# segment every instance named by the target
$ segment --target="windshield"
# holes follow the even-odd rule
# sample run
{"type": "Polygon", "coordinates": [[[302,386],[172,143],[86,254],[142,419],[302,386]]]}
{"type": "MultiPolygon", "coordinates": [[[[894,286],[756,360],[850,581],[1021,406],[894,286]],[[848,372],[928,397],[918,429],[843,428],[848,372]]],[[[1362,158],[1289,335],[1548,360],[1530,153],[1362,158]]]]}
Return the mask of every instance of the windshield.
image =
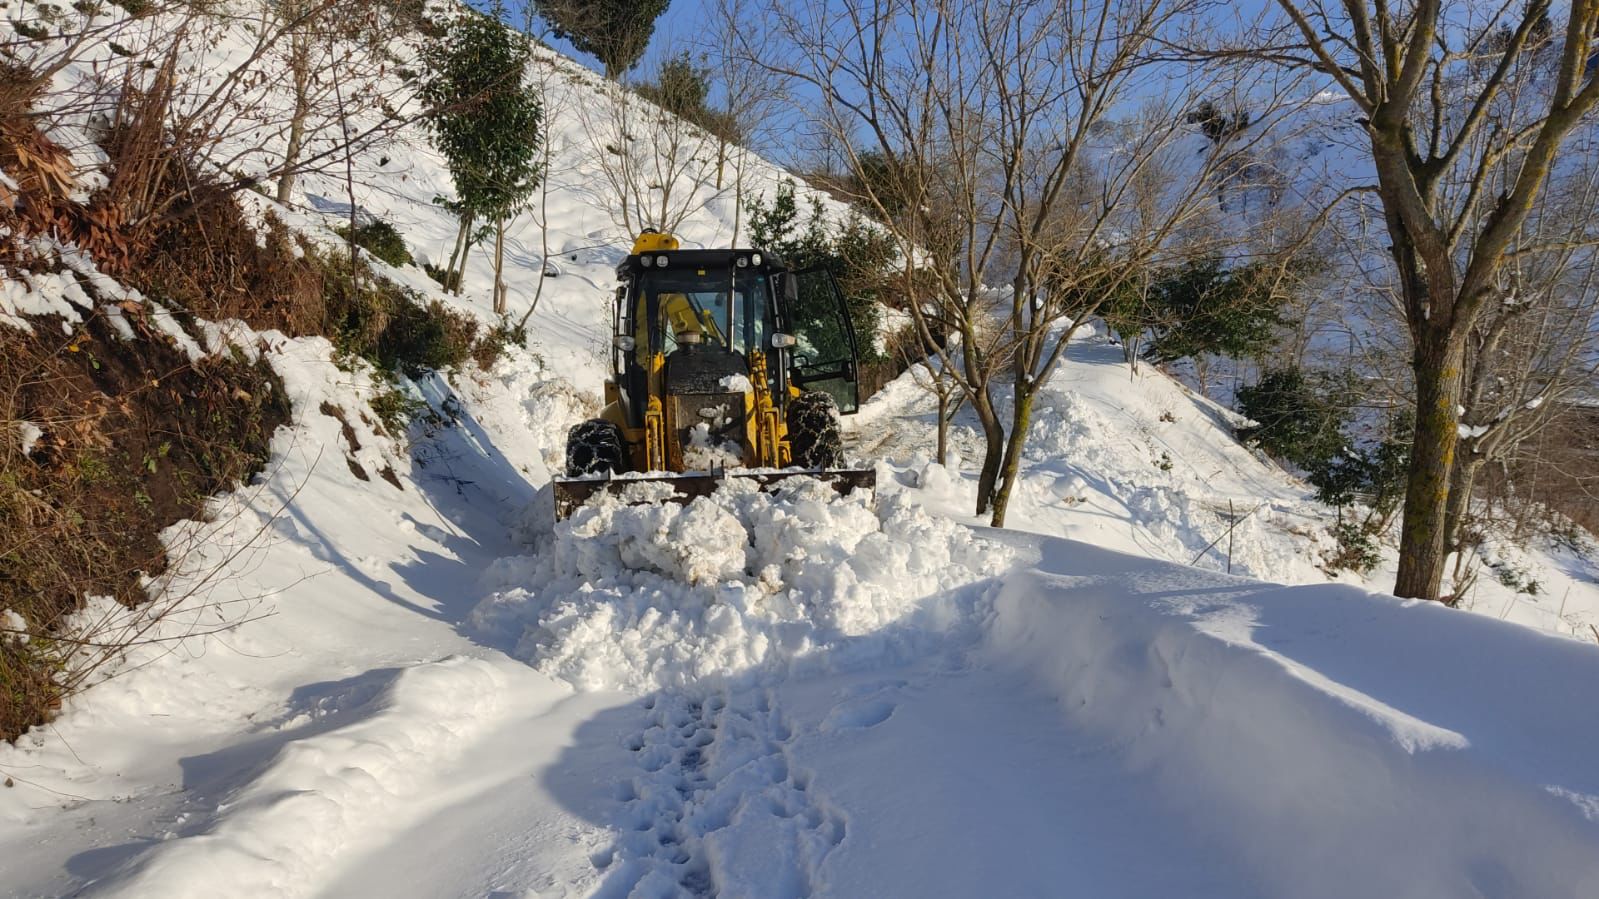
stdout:
{"type": "Polygon", "coordinates": [[[697,341],[704,346],[730,349],[741,354],[762,346],[767,330],[766,316],[768,279],[764,273],[747,269],[691,269],[651,270],[642,274],[640,282],[640,301],[657,310],[656,316],[640,316],[640,321],[654,318],[659,324],[655,334],[647,335],[649,344],[668,354],[687,342],[697,341]]]}

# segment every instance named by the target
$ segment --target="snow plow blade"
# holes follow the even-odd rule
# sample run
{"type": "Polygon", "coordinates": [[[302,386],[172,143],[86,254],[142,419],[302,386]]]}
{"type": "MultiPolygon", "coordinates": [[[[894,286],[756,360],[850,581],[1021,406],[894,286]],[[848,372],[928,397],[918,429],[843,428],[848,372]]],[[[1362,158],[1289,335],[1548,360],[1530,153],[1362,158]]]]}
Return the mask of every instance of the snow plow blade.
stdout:
{"type": "Polygon", "coordinates": [[[554,478],[554,508],[556,521],[566,519],[592,497],[603,492],[619,496],[628,485],[639,483],[663,483],[673,486],[673,492],[665,501],[687,504],[692,498],[711,495],[725,479],[748,479],[757,481],[763,490],[791,477],[810,477],[832,485],[841,494],[848,494],[860,488],[871,489],[875,487],[875,469],[826,469],[826,470],[737,473],[706,473],[633,476],[629,475],[607,478],[554,478]]]}

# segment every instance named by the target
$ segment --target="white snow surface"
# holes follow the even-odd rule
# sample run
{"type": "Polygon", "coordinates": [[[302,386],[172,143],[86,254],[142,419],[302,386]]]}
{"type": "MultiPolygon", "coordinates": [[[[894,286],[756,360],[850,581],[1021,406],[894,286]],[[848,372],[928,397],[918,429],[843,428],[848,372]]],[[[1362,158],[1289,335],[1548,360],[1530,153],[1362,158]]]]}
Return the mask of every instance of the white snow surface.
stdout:
{"type": "MultiPolygon", "coordinates": [[[[891,384],[850,421],[851,454],[877,462],[878,490],[845,496],[806,478],[762,494],[739,482],[687,505],[600,501],[553,525],[549,489],[569,425],[593,414],[608,350],[610,271],[628,243],[599,200],[606,192],[578,111],[613,102],[597,75],[545,51],[552,145],[548,260],[528,224],[507,245],[512,316],[540,297],[530,342],[496,364],[401,383],[435,415],[402,440],[381,430],[368,404],[383,386],[370,371],[338,367],[331,344],[209,322],[171,336],[194,355],[235,347],[274,366],[295,408],[263,473],[164,535],[175,562],[140,612],[93,600],[84,618],[133,622],[165,611],[157,637],[0,756],[0,881],[14,896],[603,896],[1594,897],[1599,885],[1599,717],[1591,711],[1599,648],[1581,635],[1599,620],[1595,570],[1582,551],[1496,545],[1505,568],[1538,573],[1536,596],[1482,578],[1465,612],[1378,595],[1391,566],[1365,580],[1323,572],[1330,516],[1299,482],[1232,439],[1235,417],[1147,366],[1133,373],[1103,334],[1083,334],[1044,393],[1006,531],[985,529],[970,510],[978,446],[970,418],[957,417],[947,464],[933,463],[931,400],[910,375],[891,384]]],[[[356,205],[394,221],[418,251],[449,245],[455,222],[433,199],[450,192],[447,174],[419,128],[357,160],[356,205]]],[[[0,325],[72,329],[93,307],[63,273],[0,278],[0,325]]],[[[290,209],[248,194],[252,216],[276,215],[314,237],[340,216],[341,178],[309,174],[290,209]]],[[[420,271],[374,265],[387,276],[489,322],[488,265],[475,254],[463,297],[441,295],[420,271]]],[[[680,229],[687,246],[724,244],[732,235],[733,199],[715,196],[680,229]]],[[[210,31],[195,72],[217,72],[249,47],[246,22],[210,31]]],[[[116,316],[114,300],[141,302],[67,247],[48,247],[116,316]]],[[[779,170],[752,158],[746,183],[774,185],[779,170]]],[[[284,103],[283,84],[267,82],[260,102],[284,103]]],[[[100,77],[87,63],[57,80],[100,77]]]]}
{"type": "Polygon", "coordinates": [[[0,610],[0,643],[11,642],[27,643],[31,638],[27,632],[27,620],[10,608],[0,610]]]}

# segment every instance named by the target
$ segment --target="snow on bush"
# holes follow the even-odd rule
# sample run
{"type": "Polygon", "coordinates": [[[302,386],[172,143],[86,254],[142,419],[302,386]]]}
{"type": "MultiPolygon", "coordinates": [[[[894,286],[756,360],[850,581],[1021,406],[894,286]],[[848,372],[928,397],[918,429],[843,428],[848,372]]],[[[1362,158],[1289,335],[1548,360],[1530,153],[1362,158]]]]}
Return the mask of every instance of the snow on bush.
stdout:
{"type": "Polygon", "coordinates": [[[43,436],[44,432],[38,425],[28,421],[22,421],[17,423],[18,436],[20,440],[20,450],[23,456],[31,455],[38,442],[43,436]]]}
{"type": "MultiPolygon", "coordinates": [[[[482,637],[506,644],[539,670],[585,689],[653,689],[757,669],[813,663],[834,669],[897,654],[923,633],[942,633],[962,619],[955,595],[959,588],[1003,569],[1010,552],[945,519],[932,517],[901,496],[887,497],[876,510],[863,492],[840,497],[830,485],[796,476],[763,493],[752,480],[731,479],[714,494],[683,505],[662,500],[671,488],[662,484],[634,484],[623,497],[600,497],[554,528],[535,555],[500,560],[485,577],[495,592],[473,611],[470,624],[482,637]]],[[[547,507],[537,502],[530,518],[547,507]]]]}
{"type": "Polygon", "coordinates": [[[17,643],[26,644],[30,639],[27,633],[27,622],[24,617],[8,608],[0,611],[0,645],[11,643],[17,643]]]}

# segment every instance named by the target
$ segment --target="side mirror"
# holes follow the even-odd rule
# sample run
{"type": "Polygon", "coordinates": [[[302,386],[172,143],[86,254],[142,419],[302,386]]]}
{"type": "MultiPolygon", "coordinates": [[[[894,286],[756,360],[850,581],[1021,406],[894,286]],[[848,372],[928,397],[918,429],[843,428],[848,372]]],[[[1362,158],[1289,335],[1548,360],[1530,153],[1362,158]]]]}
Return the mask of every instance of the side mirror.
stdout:
{"type": "Polygon", "coordinates": [[[771,346],[774,348],[791,348],[797,345],[797,338],[793,335],[780,332],[774,332],[771,336],[771,346]]]}

